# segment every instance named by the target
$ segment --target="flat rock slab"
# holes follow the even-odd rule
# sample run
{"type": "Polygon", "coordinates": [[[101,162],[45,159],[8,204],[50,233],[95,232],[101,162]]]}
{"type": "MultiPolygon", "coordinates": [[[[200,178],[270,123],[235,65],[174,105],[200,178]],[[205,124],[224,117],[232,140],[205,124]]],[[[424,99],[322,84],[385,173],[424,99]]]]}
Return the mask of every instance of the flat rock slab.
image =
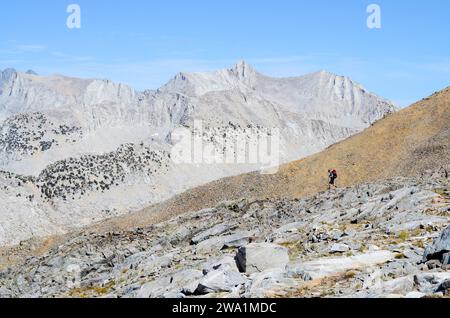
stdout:
{"type": "Polygon", "coordinates": [[[191,241],[192,244],[197,244],[210,238],[211,237],[215,236],[220,235],[228,231],[236,228],[237,226],[236,224],[222,223],[221,223],[194,236],[191,241]]]}
{"type": "Polygon", "coordinates": [[[280,268],[285,268],[289,261],[288,249],[275,244],[263,243],[252,243],[239,249],[236,258],[239,269],[243,272],[251,274],[252,273],[262,272],[269,269],[280,268]]]}
{"type": "Polygon", "coordinates": [[[201,242],[196,246],[196,250],[201,253],[207,253],[220,250],[224,248],[231,247],[240,247],[248,244],[250,237],[254,235],[254,232],[242,231],[244,232],[236,232],[236,233],[224,236],[215,236],[201,242]]]}
{"type": "Polygon", "coordinates": [[[244,297],[253,298],[262,298],[278,296],[283,295],[284,292],[291,290],[295,290],[295,288],[299,286],[303,280],[290,277],[289,273],[287,273],[285,269],[281,268],[272,269],[262,272],[254,273],[250,275],[250,282],[246,285],[246,289],[244,297]]]}
{"type": "Polygon", "coordinates": [[[237,272],[239,272],[239,270],[236,263],[235,257],[230,255],[224,255],[219,257],[213,258],[204,263],[202,267],[204,275],[205,274],[219,269],[224,270],[222,269],[231,270],[237,272]]]}
{"type": "Polygon", "coordinates": [[[202,294],[222,292],[230,292],[234,290],[237,286],[247,284],[248,279],[238,272],[231,270],[226,270],[219,269],[210,272],[201,279],[197,288],[196,293],[202,294]]]}
{"type": "Polygon", "coordinates": [[[346,252],[350,250],[350,247],[348,245],[340,243],[334,243],[330,249],[330,253],[342,253],[346,252]]]}
{"type": "Polygon", "coordinates": [[[198,281],[203,277],[203,273],[200,271],[192,269],[186,269],[178,272],[172,275],[161,277],[153,281],[144,284],[137,292],[135,297],[140,298],[152,298],[159,297],[169,292],[169,295],[178,294],[183,291],[187,293],[194,292],[198,285],[198,281]]]}
{"type": "Polygon", "coordinates": [[[375,284],[367,290],[367,291],[371,297],[376,297],[376,295],[384,295],[395,294],[405,296],[409,293],[413,291],[414,285],[414,275],[408,275],[406,276],[397,278],[386,281],[380,281],[375,284]]]}
{"type": "Polygon", "coordinates": [[[300,264],[299,268],[311,275],[312,279],[318,279],[345,272],[352,269],[360,269],[385,263],[393,259],[395,255],[391,252],[382,250],[364,254],[348,257],[321,258],[313,261],[305,262],[300,264]]]}
{"type": "Polygon", "coordinates": [[[281,234],[287,232],[294,231],[300,228],[304,228],[307,224],[306,222],[294,222],[282,226],[275,230],[274,233],[279,234],[281,234]]]}

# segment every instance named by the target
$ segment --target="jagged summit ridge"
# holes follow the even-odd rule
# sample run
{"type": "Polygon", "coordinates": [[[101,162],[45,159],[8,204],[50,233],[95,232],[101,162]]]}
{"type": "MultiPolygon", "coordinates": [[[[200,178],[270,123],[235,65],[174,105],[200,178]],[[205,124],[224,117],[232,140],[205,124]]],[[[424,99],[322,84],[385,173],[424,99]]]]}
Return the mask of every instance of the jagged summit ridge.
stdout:
{"type": "MultiPolygon", "coordinates": [[[[161,92],[176,92],[189,96],[201,96],[209,93],[234,90],[246,95],[257,94],[266,99],[287,107],[289,111],[304,112],[309,116],[313,113],[333,113],[335,117],[339,117],[341,113],[358,112],[369,117],[360,126],[373,122],[381,118],[382,113],[390,113],[398,109],[389,101],[367,91],[363,86],[346,77],[337,75],[327,71],[321,71],[297,77],[281,78],[274,78],[258,73],[253,66],[242,60],[230,69],[225,69],[213,72],[193,73],[180,73],[160,89],[161,92]]],[[[320,117],[316,119],[332,120],[331,116],[325,115],[325,118],[320,117]]]]}
{"type": "Polygon", "coordinates": [[[256,71],[253,66],[249,64],[244,60],[240,60],[234,67],[233,70],[234,74],[240,78],[243,78],[252,77],[256,75],[256,71]]]}
{"type": "MultiPolygon", "coordinates": [[[[0,84],[1,85],[4,83],[11,80],[13,76],[17,75],[17,71],[16,70],[12,68],[9,68],[2,71],[1,69],[0,72],[0,84]]],[[[1,86],[0,86],[0,90],[1,88],[1,86]]]]}
{"type": "Polygon", "coordinates": [[[210,92],[219,91],[223,91],[237,89],[242,91],[246,91],[251,83],[259,75],[252,66],[242,60],[240,61],[233,67],[228,69],[224,69],[212,72],[187,73],[183,72],[177,74],[176,76],[160,89],[160,91],[165,92],[171,91],[191,96],[200,96],[210,92]]]}

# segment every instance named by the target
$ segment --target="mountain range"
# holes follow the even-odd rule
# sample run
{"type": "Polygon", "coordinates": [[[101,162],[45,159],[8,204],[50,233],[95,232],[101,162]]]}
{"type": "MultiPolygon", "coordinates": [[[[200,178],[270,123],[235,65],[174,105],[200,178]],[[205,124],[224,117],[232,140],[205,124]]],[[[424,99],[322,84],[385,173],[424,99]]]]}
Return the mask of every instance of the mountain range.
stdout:
{"type": "Polygon", "coordinates": [[[0,72],[0,198],[3,205],[0,211],[0,245],[13,245],[30,238],[60,234],[106,219],[130,213],[168,199],[189,189],[219,179],[266,168],[264,163],[176,163],[171,156],[177,141],[174,137],[179,129],[191,131],[202,140],[204,148],[211,147],[236,156],[236,149],[230,146],[240,137],[247,141],[254,135],[260,136],[275,129],[279,132],[279,163],[286,163],[317,153],[336,143],[360,132],[397,110],[391,102],[372,93],[348,78],[323,71],[293,78],[272,78],[259,73],[248,63],[241,61],[231,68],[208,73],[180,73],[158,90],[137,91],[129,86],[105,80],[72,78],[60,75],[40,76],[31,71],[24,73],[9,69],[0,72]],[[201,122],[202,130],[196,130],[196,122],[201,122]]]}

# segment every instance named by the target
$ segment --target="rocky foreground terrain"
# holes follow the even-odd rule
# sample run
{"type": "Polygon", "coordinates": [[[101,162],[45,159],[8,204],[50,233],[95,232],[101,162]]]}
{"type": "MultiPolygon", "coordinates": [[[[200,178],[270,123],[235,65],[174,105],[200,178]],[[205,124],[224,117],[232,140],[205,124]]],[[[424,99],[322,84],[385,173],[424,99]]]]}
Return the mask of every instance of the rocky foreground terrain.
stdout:
{"type": "Polygon", "coordinates": [[[165,222],[141,228],[99,234],[87,231],[37,257],[30,257],[21,263],[0,271],[0,297],[283,297],[448,297],[450,293],[450,195],[448,171],[442,171],[424,174],[421,178],[397,178],[327,191],[308,197],[297,199],[240,200],[220,203],[217,207],[184,214],[165,222]]]}

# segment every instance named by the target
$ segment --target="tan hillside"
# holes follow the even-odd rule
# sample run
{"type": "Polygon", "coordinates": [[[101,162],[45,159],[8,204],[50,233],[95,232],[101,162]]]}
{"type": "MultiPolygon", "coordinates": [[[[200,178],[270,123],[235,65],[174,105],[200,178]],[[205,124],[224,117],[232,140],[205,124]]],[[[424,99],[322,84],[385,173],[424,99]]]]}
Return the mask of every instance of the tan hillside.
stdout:
{"type": "Polygon", "coordinates": [[[276,175],[264,175],[253,173],[222,179],[188,191],[165,202],[148,208],[140,212],[102,223],[100,227],[115,228],[149,224],[163,220],[187,211],[192,211],[214,206],[222,201],[244,198],[258,199],[278,197],[294,198],[316,193],[327,189],[327,168],[336,168],[339,174],[338,186],[345,187],[369,181],[402,175],[407,176],[419,175],[427,169],[435,170],[450,164],[450,87],[423,100],[376,123],[368,129],[313,156],[283,166],[276,175]]]}

